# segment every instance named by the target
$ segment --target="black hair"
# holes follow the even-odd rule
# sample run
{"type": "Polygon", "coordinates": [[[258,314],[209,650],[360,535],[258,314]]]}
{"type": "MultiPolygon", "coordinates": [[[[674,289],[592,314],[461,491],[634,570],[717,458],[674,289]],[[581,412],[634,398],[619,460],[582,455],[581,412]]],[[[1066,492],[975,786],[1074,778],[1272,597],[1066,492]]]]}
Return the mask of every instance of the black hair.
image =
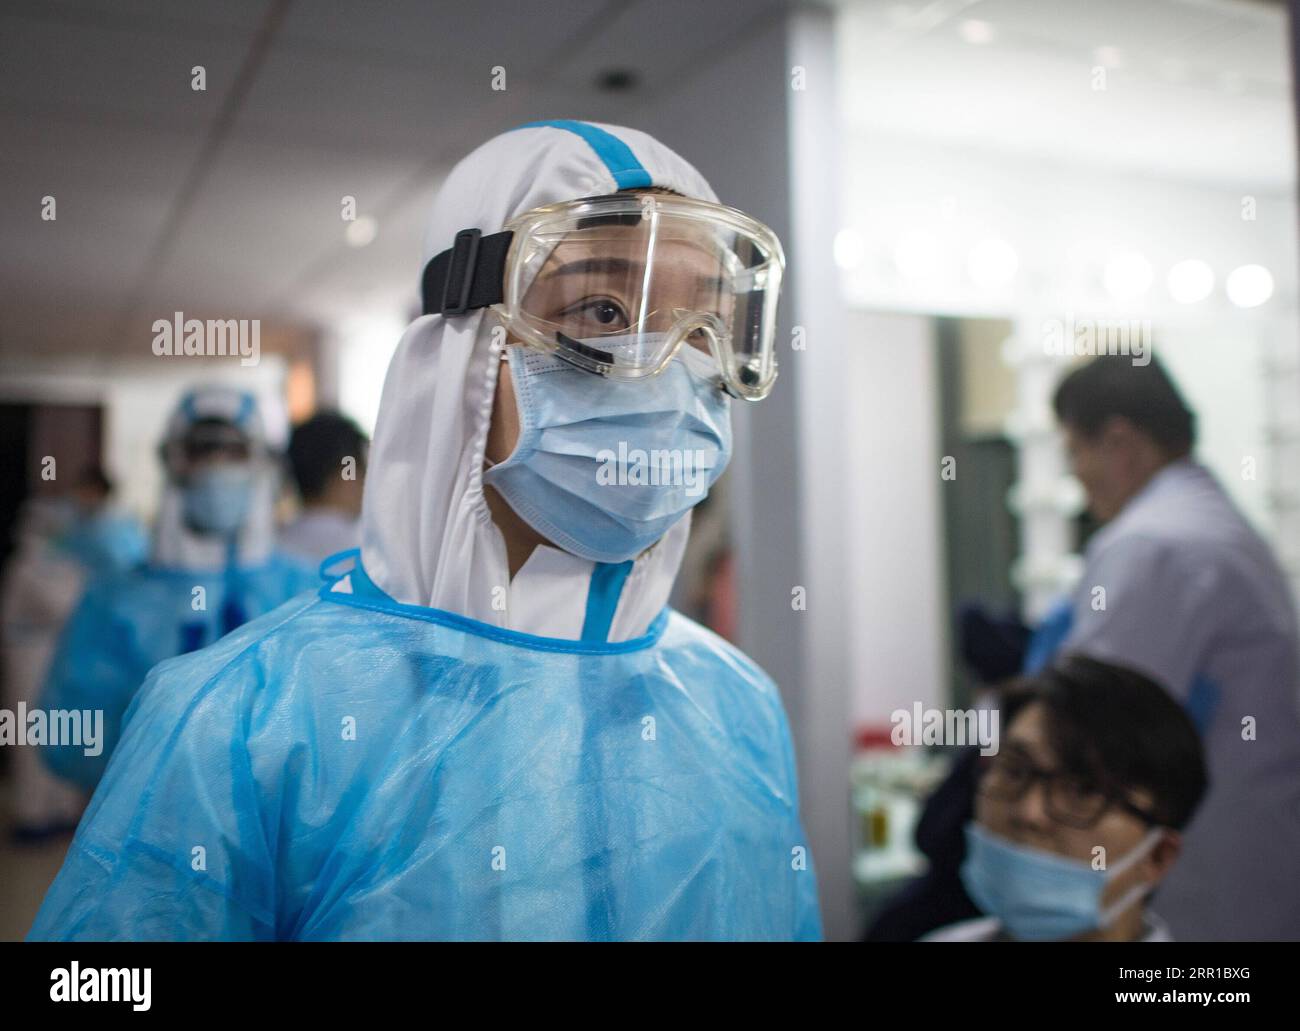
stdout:
{"type": "Polygon", "coordinates": [[[1053,404],[1058,419],[1089,437],[1096,437],[1110,418],[1118,416],[1128,420],[1151,437],[1172,456],[1180,457],[1190,451],[1195,442],[1196,419],[1163,367],[1153,356],[1147,365],[1135,365],[1124,355],[1101,355],[1067,375],[1056,389],[1053,404]]]}
{"type": "Polygon", "coordinates": [[[338,475],[343,459],[350,457],[355,459],[359,470],[364,469],[366,437],[355,422],[338,412],[327,411],[318,413],[292,429],[287,454],[293,477],[304,500],[313,500],[322,494],[333,476],[338,475]]]}
{"type": "Polygon", "coordinates": [[[1047,740],[1060,767],[1070,775],[1118,797],[1129,799],[1138,791],[1151,796],[1142,805],[1160,825],[1182,830],[1190,820],[1209,786],[1201,737],[1183,707],[1157,683],[1134,670],[1075,654],[1062,657],[1040,673],[1023,679],[1004,693],[1002,711],[1005,727],[1028,705],[1036,702],[1044,705],[1047,740]]]}

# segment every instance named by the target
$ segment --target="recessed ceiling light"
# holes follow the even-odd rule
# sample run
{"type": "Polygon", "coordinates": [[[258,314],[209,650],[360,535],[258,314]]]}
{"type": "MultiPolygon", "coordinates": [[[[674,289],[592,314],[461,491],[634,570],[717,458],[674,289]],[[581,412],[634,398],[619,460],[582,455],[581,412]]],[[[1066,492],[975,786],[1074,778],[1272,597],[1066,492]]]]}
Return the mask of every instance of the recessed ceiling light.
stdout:
{"type": "Polygon", "coordinates": [[[345,233],[346,240],[349,245],[355,247],[365,247],[373,241],[377,234],[377,222],[374,217],[367,215],[362,215],[349,223],[346,228],[345,233]]]}
{"type": "Polygon", "coordinates": [[[1104,45],[1096,48],[1093,53],[1094,61],[1098,64],[1111,69],[1119,68],[1122,63],[1122,53],[1116,46],[1104,45]]]}
{"type": "Polygon", "coordinates": [[[967,19],[960,22],[959,31],[963,39],[968,43],[976,45],[989,44],[995,37],[995,32],[992,25],[986,21],[978,19],[967,19]]]}

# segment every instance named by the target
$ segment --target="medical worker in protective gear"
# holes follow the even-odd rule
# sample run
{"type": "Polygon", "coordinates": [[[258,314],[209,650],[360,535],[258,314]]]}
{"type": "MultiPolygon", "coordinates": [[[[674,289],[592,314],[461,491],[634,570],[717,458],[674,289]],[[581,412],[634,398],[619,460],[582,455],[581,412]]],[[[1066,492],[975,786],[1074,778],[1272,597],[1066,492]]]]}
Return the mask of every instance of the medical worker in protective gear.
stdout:
{"type": "Polygon", "coordinates": [[[320,584],[314,570],[282,558],[272,550],[276,472],[254,396],[230,387],[201,387],[185,395],[169,423],[160,453],[167,477],[148,563],[119,575],[102,577],[92,583],[64,630],[40,703],[45,710],[90,710],[103,712],[103,737],[92,746],[65,742],[43,748],[45,761],[57,773],[83,787],[93,788],[102,776],[117,740],[125,711],[152,667],[166,659],[205,648],[247,621],[320,584]]]}
{"type": "Polygon", "coordinates": [[[776,686],[738,650],[665,607],[689,529],[689,511],[723,470],[730,450],[729,396],[760,398],[772,387],[774,306],[784,259],[769,229],[718,202],[706,181],[676,154],[642,132],[575,121],[528,125],[490,140],[452,170],[435,203],[422,282],[426,313],[406,330],[388,372],[366,480],[361,554],[341,560],[319,597],[296,600],[201,653],[158,668],[138,696],[124,739],[31,933],[34,938],[479,939],[813,939],[821,935],[814,873],[799,821],[791,739],[776,686]]]}

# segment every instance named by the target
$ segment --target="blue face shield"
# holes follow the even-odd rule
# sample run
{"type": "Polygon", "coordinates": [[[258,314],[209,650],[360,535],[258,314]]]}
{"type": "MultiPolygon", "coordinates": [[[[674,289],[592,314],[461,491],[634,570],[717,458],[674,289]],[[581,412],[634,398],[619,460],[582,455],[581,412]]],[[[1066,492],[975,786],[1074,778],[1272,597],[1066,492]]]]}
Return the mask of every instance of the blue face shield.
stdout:
{"type": "MultiPolygon", "coordinates": [[[[507,352],[521,419],[520,441],[508,459],[484,472],[484,483],[495,487],[520,517],[560,549],[596,562],[621,562],[634,557],[656,542],[702,498],[724,470],[731,453],[730,403],[709,373],[709,357],[685,346],[660,374],[631,383],[598,377],[551,356],[513,346],[507,352]]],[[[618,346],[619,338],[605,337],[596,342],[604,349],[618,346]]]]}
{"type": "Polygon", "coordinates": [[[187,524],[201,533],[227,535],[235,533],[243,523],[249,507],[253,485],[253,471],[247,464],[223,463],[202,469],[189,478],[183,493],[184,516],[187,524]]]}
{"type": "Polygon", "coordinates": [[[1012,937],[1022,941],[1066,940],[1088,932],[1107,927],[1152,887],[1146,883],[1137,885],[1103,910],[1101,900],[1106,885],[1150,852],[1164,832],[1154,827],[1140,844],[1106,870],[1094,870],[1091,863],[1016,844],[972,822],[966,826],[967,856],[960,870],[961,881],[973,901],[986,914],[997,917],[1012,937]]]}

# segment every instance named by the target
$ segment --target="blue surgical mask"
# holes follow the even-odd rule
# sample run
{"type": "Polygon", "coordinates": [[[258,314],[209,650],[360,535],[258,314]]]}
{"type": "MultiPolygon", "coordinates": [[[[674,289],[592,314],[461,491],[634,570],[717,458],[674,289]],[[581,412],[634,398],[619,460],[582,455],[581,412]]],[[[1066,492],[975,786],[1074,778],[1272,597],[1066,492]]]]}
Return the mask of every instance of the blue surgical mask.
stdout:
{"type": "MultiPolygon", "coordinates": [[[[684,347],[661,373],[643,380],[625,381],[591,375],[551,356],[520,347],[510,347],[508,355],[521,421],[520,438],[509,459],[486,470],[483,482],[494,487],[524,521],[558,547],[580,557],[599,562],[620,562],[634,557],[656,542],[704,497],[726,467],[731,449],[729,400],[708,373],[710,357],[684,347]]],[[[630,337],[582,341],[609,351],[634,339],[630,337]]]]}
{"type": "Polygon", "coordinates": [[[984,913],[996,917],[1014,938],[1024,941],[1066,940],[1108,926],[1152,887],[1146,883],[1137,885],[1103,910],[1101,900],[1105,885],[1149,853],[1164,833],[1158,828],[1152,829],[1140,844],[1106,870],[1094,870],[1091,863],[1016,844],[973,822],[966,826],[967,855],[959,874],[969,896],[984,913]]]}
{"type": "Polygon", "coordinates": [[[227,535],[235,533],[243,523],[249,507],[253,485],[253,471],[245,464],[219,464],[200,470],[189,478],[183,492],[184,517],[188,525],[201,533],[227,535]]]}

